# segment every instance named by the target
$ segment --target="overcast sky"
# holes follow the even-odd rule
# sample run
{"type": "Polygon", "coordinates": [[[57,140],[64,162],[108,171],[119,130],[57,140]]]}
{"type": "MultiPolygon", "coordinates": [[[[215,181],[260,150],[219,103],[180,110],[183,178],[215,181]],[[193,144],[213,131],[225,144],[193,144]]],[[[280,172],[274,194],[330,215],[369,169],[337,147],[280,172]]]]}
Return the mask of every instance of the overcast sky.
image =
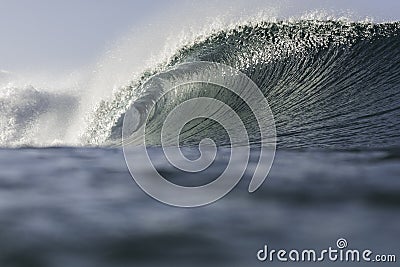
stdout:
{"type": "MultiPolygon", "coordinates": [[[[178,8],[182,1],[176,0],[172,1],[158,0],[147,1],[117,0],[34,0],[0,0],[0,70],[21,71],[32,71],[45,69],[70,71],[83,65],[92,63],[116,40],[122,37],[131,29],[144,22],[148,23],[154,17],[178,8]]],[[[286,1],[285,6],[286,14],[293,14],[312,9],[322,9],[338,10],[354,12],[363,17],[369,16],[379,20],[400,20],[400,1],[396,0],[378,1],[372,0],[366,1],[361,0],[317,1],[307,0],[305,1],[286,1]]],[[[267,9],[270,2],[264,1],[264,5],[267,9]]],[[[244,1],[247,5],[252,6],[251,1],[244,1]]]]}

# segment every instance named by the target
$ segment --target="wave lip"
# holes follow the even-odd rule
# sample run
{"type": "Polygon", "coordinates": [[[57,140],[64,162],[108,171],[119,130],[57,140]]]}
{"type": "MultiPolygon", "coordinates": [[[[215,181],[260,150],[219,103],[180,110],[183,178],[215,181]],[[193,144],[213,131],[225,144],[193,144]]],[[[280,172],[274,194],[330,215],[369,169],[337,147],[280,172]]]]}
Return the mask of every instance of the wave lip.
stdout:
{"type": "MultiPolygon", "coordinates": [[[[321,21],[302,21],[288,22],[289,21],[251,23],[238,26],[232,29],[219,31],[189,46],[182,47],[166,62],[160,64],[156,69],[146,70],[140,79],[132,81],[130,85],[121,88],[110,101],[103,101],[92,117],[96,119],[90,124],[85,136],[88,143],[119,142],[123,117],[131,103],[135,103],[139,113],[147,106],[146,101],[150,101],[163,91],[162,85],[148,86],[145,81],[153,75],[162,73],[166,70],[184,62],[208,61],[225,64],[241,71],[257,84],[270,104],[276,123],[279,146],[288,148],[321,147],[338,149],[347,148],[362,148],[399,146],[400,84],[400,34],[399,22],[377,24],[365,22],[321,21]]],[[[163,112],[181,100],[190,97],[208,96],[202,90],[196,89],[190,92],[183,90],[158,105],[156,113],[152,117],[153,121],[161,120],[163,112]]],[[[226,94],[224,101],[238,108],[241,104],[226,94]]],[[[220,131],[214,131],[214,137],[222,136],[220,131]]],[[[217,145],[224,145],[227,140],[220,140],[217,145]]],[[[254,140],[255,145],[263,140],[254,140]]],[[[248,112],[243,108],[242,113],[248,112]]]]}

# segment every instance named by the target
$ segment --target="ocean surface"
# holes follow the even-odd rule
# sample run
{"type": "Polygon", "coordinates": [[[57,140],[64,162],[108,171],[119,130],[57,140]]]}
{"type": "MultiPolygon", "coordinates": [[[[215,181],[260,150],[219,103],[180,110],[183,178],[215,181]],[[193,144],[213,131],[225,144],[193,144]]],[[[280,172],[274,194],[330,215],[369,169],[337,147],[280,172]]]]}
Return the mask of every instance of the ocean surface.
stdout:
{"type": "MultiPolygon", "coordinates": [[[[336,246],[337,239],[346,238],[349,248],[371,250],[376,254],[395,254],[398,259],[400,226],[400,22],[377,23],[334,20],[284,20],[280,21],[251,21],[219,29],[184,43],[165,60],[147,69],[124,86],[115,89],[112,96],[99,102],[88,111],[82,95],[60,91],[54,92],[32,86],[18,86],[0,82],[0,266],[72,266],[76,267],[105,266],[306,266],[323,264],[303,262],[294,263],[260,262],[256,253],[266,245],[275,249],[322,249],[336,246]],[[201,97],[214,98],[229,105],[242,120],[249,137],[251,153],[243,178],[230,193],[217,202],[198,208],[177,208],[158,202],[142,191],[132,178],[125,162],[122,146],[122,135],[125,127],[133,134],[144,125],[149,129],[145,136],[148,151],[158,172],[175,184],[190,186],[205,184],[218,177],[228,164],[231,144],[226,130],[213,120],[201,119],[185,125],[178,143],[190,159],[199,155],[198,143],[205,138],[213,139],[218,149],[217,156],[209,169],[190,175],[173,167],[163,159],[160,134],[161,126],[174,107],[190,99],[201,97]],[[207,84],[186,84],[174,91],[163,95],[166,84],[178,84],[194,74],[208,80],[214,73],[184,68],[182,64],[202,61],[220,63],[239,70],[257,85],[268,102],[276,130],[276,155],[267,179],[256,192],[250,194],[247,189],[262,146],[265,142],[259,123],[243,100],[219,86],[207,84]],[[135,107],[134,120],[124,120],[128,110],[135,107]]],[[[145,155],[137,154],[132,159],[138,169],[142,168],[145,155]]],[[[366,264],[323,261],[324,266],[341,266],[366,264]]],[[[399,263],[384,263],[393,267],[399,263]]]]}
{"type": "MultiPolygon", "coordinates": [[[[1,266],[168,266],[303,266],[318,265],[329,266],[366,265],[362,263],[325,262],[321,263],[293,263],[259,262],[255,255],[265,244],[276,249],[321,249],[335,246],[337,238],[346,238],[350,248],[370,249],[376,253],[398,254],[400,229],[398,224],[400,220],[400,149],[366,151],[278,150],[271,172],[264,184],[255,193],[249,194],[247,190],[249,179],[248,174],[231,193],[215,203],[199,208],[176,208],[161,203],[146,195],[135,183],[128,172],[121,149],[91,148],[56,148],[36,149],[24,149],[0,150],[0,199],[0,260],[1,266]]],[[[167,165],[159,164],[158,168],[173,175],[175,171],[167,165]]],[[[210,172],[210,177],[224,163],[222,159],[210,172]]],[[[185,176],[174,175],[176,183],[184,182],[185,176]]],[[[198,175],[195,179],[203,181],[208,178],[198,175]]],[[[398,263],[384,263],[388,266],[397,266],[398,263]]],[[[156,148],[149,153],[161,153],[156,148]]]]}

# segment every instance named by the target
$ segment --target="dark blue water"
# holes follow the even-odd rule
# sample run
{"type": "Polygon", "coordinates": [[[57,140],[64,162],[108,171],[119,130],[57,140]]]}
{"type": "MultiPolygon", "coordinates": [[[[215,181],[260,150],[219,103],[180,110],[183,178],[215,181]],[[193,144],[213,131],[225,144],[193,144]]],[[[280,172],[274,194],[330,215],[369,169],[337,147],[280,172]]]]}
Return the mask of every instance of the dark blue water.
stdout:
{"type": "MultiPolygon", "coordinates": [[[[293,263],[259,262],[255,255],[265,244],[276,249],[290,249],[323,248],[334,246],[338,238],[346,238],[351,248],[370,249],[377,253],[398,255],[400,230],[400,149],[393,149],[368,151],[292,150],[278,149],[275,161],[267,179],[259,190],[252,194],[247,193],[249,177],[245,176],[237,187],[223,199],[205,207],[190,209],[171,207],[156,201],[145,194],[133,181],[126,167],[121,149],[81,148],[58,148],[36,149],[0,149],[0,266],[59,266],[63,267],[141,266],[319,266],[323,263],[293,263]]],[[[167,165],[159,163],[156,167],[177,181],[186,179],[167,165]]],[[[326,262],[322,266],[348,266],[344,262],[326,262]]],[[[159,149],[152,149],[149,153],[157,155],[159,149]]],[[[388,266],[397,266],[396,263],[384,263],[388,266]]],[[[218,172],[217,166],[208,173],[218,172]]],[[[223,159],[215,164],[224,165],[223,159]]],[[[349,263],[360,266],[366,263],[349,263]]],[[[138,164],[142,156],[138,155],[138,164]]]]}

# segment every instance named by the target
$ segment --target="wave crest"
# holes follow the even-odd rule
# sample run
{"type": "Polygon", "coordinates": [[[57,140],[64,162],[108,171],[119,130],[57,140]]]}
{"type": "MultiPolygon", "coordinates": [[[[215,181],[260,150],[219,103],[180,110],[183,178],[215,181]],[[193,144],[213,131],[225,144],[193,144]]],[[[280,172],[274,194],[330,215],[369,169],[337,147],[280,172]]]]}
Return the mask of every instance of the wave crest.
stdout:
{"type": "MultiPolygon", "coordinates": [[[[356,22],[330,21],[303,21],[293,22],[283,21],[241,25],[229,30],[221,30],[191,45],[182,47],[166,62],[159,64],[157,68],[146,70],[140,78],[121,88],[111,100],[101,102],[93,116],[83,140],[89,144],[97,144],[120,141],[122,123],[125,112],[132,103],[151,101],[149,95],[161,93],[162,88],[155,89],[143,85],[151,75],[164,72],[167,77],[169,69],[182,62],[208,61],[222,63],[235,68],[244,73],[258,85],[269,103],[276,120],[278,146],[292,148],[311,147],[348,148],[398,146],[400,142],[399,135],[400,95],[400,28],[398,22],[377,24],[356,22]]],[[[153,119],[153,123],[161,120],[168,107],[190,97],[205,95],[201,89],[192,88],[192,92],[183,89],[157,106],[153,119]]],[[[242,105],[230,96],[225,96],[228,103],[236,109],[241,109],[242,105]]],[[[193,127],[187,137],[189,141],[198,132],[200,128],[193,127]]],[[[216,137],[222,134],[216,129],[213,133],[216,137]]]]}

